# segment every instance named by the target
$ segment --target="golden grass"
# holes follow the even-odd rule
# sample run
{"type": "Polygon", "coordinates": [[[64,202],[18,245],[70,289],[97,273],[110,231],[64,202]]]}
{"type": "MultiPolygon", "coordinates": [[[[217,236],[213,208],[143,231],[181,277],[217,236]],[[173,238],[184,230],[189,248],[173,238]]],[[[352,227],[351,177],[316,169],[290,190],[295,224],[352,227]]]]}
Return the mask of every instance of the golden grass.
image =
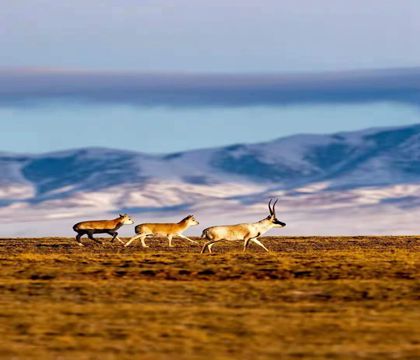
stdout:
{"type": "Polygon", "coordinates": [[[240,251],[240,244],[214,247],[215,254],[200,255],[198,246],[174,241],[176,248],[167,249],[165,240],[148,241],[153,248],[143,249],[137,246],[125,249],[117,245],[99,245],[86,242],[86,248],[79,248],[72,239],[53,238],[43,239],[0,239],[0,358],[77,359],[280,359],[418,359],[420,355],[420,292],[419,269],[420,239],[415,237],[360,237],[356,238],[271,238],[262,240],[273,251],[267,254],[254,247],[246,255],[240,251]]]}

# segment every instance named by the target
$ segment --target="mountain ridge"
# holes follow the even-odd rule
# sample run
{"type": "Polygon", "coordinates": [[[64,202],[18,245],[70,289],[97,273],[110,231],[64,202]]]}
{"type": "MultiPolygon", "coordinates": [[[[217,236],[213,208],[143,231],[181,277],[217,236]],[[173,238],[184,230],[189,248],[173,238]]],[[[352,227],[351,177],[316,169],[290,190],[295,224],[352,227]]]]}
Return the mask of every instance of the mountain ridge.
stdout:
{"type": "Polygon", "coordinates": [[[238,214],[243,211],[245,217],[256,213],[269,197],[276,196],[284,199],[284,206],[311,216],[313,212],[362,211],[381,211],[385,209],[390,213],[404,209],[416,209],[420,206],[417,198],[420,194],[420,124],[399,127],[370,129],[354,132],[343,132],[326,135],[301,134],[255,144],[242,144],[157,155],[125,150],[94,147],[60,151],[42,154],[20,154],[0,153],[0,170],[3,175],[0,181],[0,214],[5,222],[12,223],[16,215],[26,223],[51,217],[55,219],[69,219],[81,216],[112,213],[125,209],[140,213],[149,213],[162,216],[171,216],[182,211],[202,211],[207,214],[213,213],[212,208],[224,208],[238,214]]]}

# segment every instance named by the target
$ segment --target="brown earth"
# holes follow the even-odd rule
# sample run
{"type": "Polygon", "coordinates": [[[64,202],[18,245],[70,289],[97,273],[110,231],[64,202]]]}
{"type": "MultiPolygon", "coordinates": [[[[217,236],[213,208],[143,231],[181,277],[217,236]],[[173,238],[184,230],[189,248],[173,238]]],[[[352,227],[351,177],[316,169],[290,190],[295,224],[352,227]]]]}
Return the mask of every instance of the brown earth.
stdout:
{"type": "Polygon", "coordinates": [[[150,248],[142,249],[138,244],[127,249],[106,243],[102,246],[84,239],[86,247],[80,248],[73,239],[55,238],[31,239],[0,239],[0,358],[13,359],[255,359],[420,359],[420,282],[419,277],[420,237],[292,238],[278,237],[261,240],[273,251],[266,253],[252,245],[247,253],[242,252],[240,243],[215,245],[213,254],[199,255],[200,247],[181,240],[174,240],[175,248],[168,248],[165,240],[149,240],[150,248]]]}

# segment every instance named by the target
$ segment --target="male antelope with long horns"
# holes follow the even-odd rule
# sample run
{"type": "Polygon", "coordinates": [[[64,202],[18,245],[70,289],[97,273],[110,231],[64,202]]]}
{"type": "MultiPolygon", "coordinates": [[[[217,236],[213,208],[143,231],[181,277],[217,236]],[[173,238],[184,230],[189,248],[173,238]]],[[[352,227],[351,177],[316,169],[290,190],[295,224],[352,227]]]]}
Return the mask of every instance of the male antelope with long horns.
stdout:
{"type": "Polygon", "coordinates": [[[244,250],[245,252],[251,242],[262,247],[264,250],[269,251],[257,238],[273,228],[281,228],[287,225],[283,222],[279,221],[276,216],[275,207],[278,201],[277,199],[271,208],[271,199],[268,205],[270,214],[270,215],[262,220],[255,223],[246,223],[234,225],[218,226],[210,227],[204,230],[201,237],[209,241],[203,245],[201,253],[203,253],[207,250],[211,253],[211,249],[214,244],[221,241],[244,241],[244,250]]]}

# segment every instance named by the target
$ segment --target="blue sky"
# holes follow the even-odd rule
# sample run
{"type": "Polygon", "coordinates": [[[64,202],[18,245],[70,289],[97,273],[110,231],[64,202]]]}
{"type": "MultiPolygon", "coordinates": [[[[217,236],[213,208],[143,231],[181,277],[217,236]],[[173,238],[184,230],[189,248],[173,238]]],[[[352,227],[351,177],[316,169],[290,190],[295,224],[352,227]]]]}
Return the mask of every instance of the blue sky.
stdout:
{"type": "Polygon", "coordinates": [[[420,3],[416,1],[356,0],[349,2],[331,0],[307,1],[189,0],[100,0],[62,2],[47,0],[0,2],[0,48],[5,49],[0,56],[0,69],[4,75],[11,71],[14,75],[11,80],[0,78],[0,128],[3,151],[40,152],[86,146],[105,146],[160,153],[241,142],[257,142],[301,132],[331,132],[377,126],[395,126],[419,122],[418,102],[420,49],[417,38],[420,31],[420,3]],[[182,92],[189,74],[205,75],[205,92],[189,90],[185,98],[182,92]],[[171,86],[153,89],[155,78],[138,94],[145,79],[129,80],[139,74],[156,74],[164,84],[168,74],[171,86]],[[261,90],[261,81],[250,81],[247,75],[281,76],[268,93],[261,90]],[[413,81],[404,74],[372,76],[379,69],[414,69],[413,81]],[[242,77],[234,84],[241,89],[238,103],[237,92],[222,96],[231,84],[229,73],[242,77]],[[49,86],[51,71],[66,75],[59,86],[49,86]],[[213,83],[212,74],[224,74],[223,82],[213,83]],[[88,82],[93,86],[86,90],[85,75],[94,77],[88,82]],[[296,78],[287,78],[288,74],[304,74],[296,78]],[[33,74],[42,74],[33,82],[33,74]],[[365,81],[353,81],[361,75],[365,81]],[[296,88],[292,101],[287,100],[296,88]],[[356,70],[355,74],[344,71],[356,70]]]}
{"type": "Polygon", "coordinates": [[[0,1],[0,48],[7,49],[0,58],[0,65],[5,66],[84,68],[93,69],[217,72],[250,72],[329,71],[347,69],[419,66],[420,48],[417,43],[420,30],[420,3],[416,0],[358,0],[348,1],[326,0],[172,0],[78,0],[66,1],[44,0],[0,1]]]}

